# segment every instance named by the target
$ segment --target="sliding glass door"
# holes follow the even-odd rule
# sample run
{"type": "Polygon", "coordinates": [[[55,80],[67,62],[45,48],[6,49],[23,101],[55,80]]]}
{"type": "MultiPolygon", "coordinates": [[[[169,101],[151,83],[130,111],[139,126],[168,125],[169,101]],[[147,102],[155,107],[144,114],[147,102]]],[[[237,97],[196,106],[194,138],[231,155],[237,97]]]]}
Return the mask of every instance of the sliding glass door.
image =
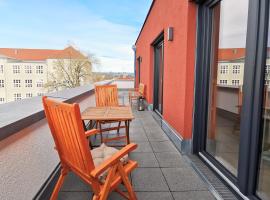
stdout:
{"type": "Polygon", "coordinates": [[[164,41],[162,36],[160,36],[154,45],[154,106],[154,112],[155,110],[158,114],[162,115],[163,111],[163,84],[164,58],[164,41]]]}
{"type": "Polygon", "coordinates": [[[268,29],[269,15],[269,0],[204,0],[199,6],[198,16],[196,74],[195,105],[194,112],[193,151],[213,167],[235,191],[254,199],[270,200],[270,88],[270,61],[269,40],[270,34],[268,29]]]}
{"type": "Polygon", "coordinates": [[[270,32],[268,29],[268,39],[266,53],[265,52],[266,56],[265,63],[266,61],[265,70],[265,74],[263,92],[263,98],[262,111],[261,120],[262,124],[261,129],[261,141],[259,151],[259,160],[258,175],[257,190],[257,194],[261,199],[265,200],[269,200],[270,198],[270,87],[270,51],[269,53],[270,47],[270,32]]]}

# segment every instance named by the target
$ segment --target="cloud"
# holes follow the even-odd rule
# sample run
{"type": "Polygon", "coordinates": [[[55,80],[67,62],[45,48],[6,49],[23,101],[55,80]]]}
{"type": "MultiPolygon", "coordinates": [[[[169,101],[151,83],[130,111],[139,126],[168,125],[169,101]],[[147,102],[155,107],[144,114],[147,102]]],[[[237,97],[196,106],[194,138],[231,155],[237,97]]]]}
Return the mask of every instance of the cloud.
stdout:
{"type": "Polygon", "coordinates": [[[88,7],[83,4],[77,3],[80,1],[72,1],[68,4],[64,1],[54,1],[48,0],[43,2],[31,1],[16,1],[11,4],[0,13],[0,18],[7,18],[1,23],[0,44],[4,47],[42,48],[53,48],[60,49],[65,47],[69,43],[75,44],[79,48],[84,51],[93,53],[100,59],[101,63],[100,69],[108,71],[133,71],[133,60],[134,56],[131,47],[134,42],[139,32],[139,28],[128,23],[124,24],[117,23],[108,19],[104,16],[97,15],[91,6],[88,7]],[[9,17],[5,17],[7,14],[9,17]]]}
{"type": "Polygon", "coordinates": [[[227,0],[225,1],[221,1],[221,5],[220,26],[220,33],[219,44],[220,48],[244,48],[246,45],[247,24],[248,12],[248,1],[244,0],[227,0]],[[239,8],[240,9],[235,9],[235,8],[239,8]]]}

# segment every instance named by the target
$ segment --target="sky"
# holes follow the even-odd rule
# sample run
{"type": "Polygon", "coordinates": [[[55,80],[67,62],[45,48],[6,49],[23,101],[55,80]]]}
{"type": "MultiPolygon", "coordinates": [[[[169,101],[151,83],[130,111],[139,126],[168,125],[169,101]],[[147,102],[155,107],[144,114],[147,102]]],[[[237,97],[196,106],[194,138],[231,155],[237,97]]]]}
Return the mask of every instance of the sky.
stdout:
{"type": "Polygon", "coordinates": [[[99,59],[100,65],[94,67],[94,71],[117,72],[133,72],[133,64],[134,56],[132,46],[135,42],[151,4],[152,0],[45,0],[41,1],[37,0],[0,0],[0,22],[1,26],[0,37],[0,47],[13,48],[29,48],[62,49],[71,44],[84,52],[93,54],[99,59]]]}
{"type": "Polygon", "coordinates": [[[227,0],[225,1],[221,1],[220,27],[219,47],[222,48],[245,48],[246,44],[247,25],[248,15],[248,1],[246,0],[227,0]],[[235,9],[235,7],[240,8],[242,9],[235,9]]]}

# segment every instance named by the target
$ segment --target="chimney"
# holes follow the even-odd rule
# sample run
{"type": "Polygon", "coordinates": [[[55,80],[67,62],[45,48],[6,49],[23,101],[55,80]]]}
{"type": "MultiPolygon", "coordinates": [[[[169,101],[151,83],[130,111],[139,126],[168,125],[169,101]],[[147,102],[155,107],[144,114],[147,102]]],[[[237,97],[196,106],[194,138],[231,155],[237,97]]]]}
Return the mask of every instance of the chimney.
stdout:
{"type": "Polygon", "coordinates": [[[16,48],[14,51],[15,55],[17,55],[18,54],[18,50],[16,48]]]}

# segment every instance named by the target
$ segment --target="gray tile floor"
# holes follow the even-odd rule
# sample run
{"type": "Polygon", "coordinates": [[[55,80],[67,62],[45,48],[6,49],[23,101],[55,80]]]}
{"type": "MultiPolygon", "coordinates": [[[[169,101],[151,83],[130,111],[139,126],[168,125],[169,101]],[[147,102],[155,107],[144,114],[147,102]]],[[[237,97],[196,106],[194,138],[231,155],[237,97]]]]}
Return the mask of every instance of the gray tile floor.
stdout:
{"type": "MultiPolygon", "coordinates": [[[[132,122],[130,128],[130,134],[131,142],[137,143],[138,147],[134,152],[130,153],[129,157],[134,160],[138,161],[139,167],[133,171],[130,178],[134,189],[139,200],[208,200],[215,199],[208,190],[207,187],[182,155],[177,150],[153,118],[151,111],[144,111],[142,112],[134,111],[135,118],[132,122]]],[[[62,200],[63,199],[67,200],[76,199],[87,200],[91,199],[92,195],[90,187],[73,174],[69,174],[62,188],[58,199],[62,200]]],[[[116,193],[111,193],[108,200],[120,200],[124,199],[116,193]]],[[[92,142],[99,143],[99,138],[92,138],[92,142]]],[[[115,133],[107,133],[111,135],[115,133]]]]}

